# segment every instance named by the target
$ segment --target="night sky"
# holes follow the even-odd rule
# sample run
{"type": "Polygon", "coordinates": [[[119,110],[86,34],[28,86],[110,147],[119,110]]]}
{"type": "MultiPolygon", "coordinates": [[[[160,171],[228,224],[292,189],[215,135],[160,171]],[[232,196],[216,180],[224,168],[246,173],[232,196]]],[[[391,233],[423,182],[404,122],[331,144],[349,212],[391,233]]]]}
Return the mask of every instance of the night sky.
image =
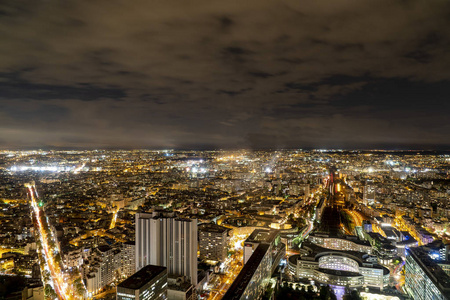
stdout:
{"type": "Polygon", "coordinates": [[[0,148],[177,148],[188,149],[243,148],[321,148],[450,149],[450,0],[393,1],[337,0],[317,0],[173,1],[108,0],[98,1],[68,0],[0,1],[0,148]]]}

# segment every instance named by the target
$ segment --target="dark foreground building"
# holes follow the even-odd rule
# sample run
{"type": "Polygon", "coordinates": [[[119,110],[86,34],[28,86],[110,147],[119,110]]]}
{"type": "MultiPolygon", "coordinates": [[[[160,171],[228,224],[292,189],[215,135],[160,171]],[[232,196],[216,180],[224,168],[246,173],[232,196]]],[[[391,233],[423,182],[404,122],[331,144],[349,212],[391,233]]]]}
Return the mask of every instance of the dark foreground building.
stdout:
{"type": "Polygon", "coordinates": [[[117,300],[158,300],[167,299],[167,268],[161,266],[147,265],[117,286],[117,300]]]}
{"type": "Polygon", "coordinates": [[[450,276],[446,274],[439,264],[432,260],[428,253],[426,252],[424,247],[410,248],[407,252],[405,267],[405,288],[409,295],[416,300],[450,300],[450,276]]]}

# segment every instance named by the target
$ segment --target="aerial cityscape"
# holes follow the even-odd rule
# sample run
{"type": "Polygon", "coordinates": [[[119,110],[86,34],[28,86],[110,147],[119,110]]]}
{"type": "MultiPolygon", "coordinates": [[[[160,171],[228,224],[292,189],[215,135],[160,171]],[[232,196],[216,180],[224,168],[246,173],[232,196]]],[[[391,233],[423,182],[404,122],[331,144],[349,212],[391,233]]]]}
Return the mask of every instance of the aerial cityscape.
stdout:
{"type": "Polygon", "coordinates": [[[250,0],[242,1],[204,0],[181,1],[115,0],[0,0],[0,300],[417,300],[450,300],[450,0],[250,0]]]}
{"type": "Polygon", "coordinates": [[[21,296],[25,287],[33,298],[40,294],[53,299],[167,299],[333,299],[331,293],[339,300],[354,289],[362,299],[448,299],[450,293],[449,230],[450,153],[426,151],[376,151],[300,150],[268,151],[177,151],[173,150],[1,151],[1,184],[2,214],[1,218],[2,246],[1,272],[5,275],[20,275],[26,279],[18,292],[21,296]]]}

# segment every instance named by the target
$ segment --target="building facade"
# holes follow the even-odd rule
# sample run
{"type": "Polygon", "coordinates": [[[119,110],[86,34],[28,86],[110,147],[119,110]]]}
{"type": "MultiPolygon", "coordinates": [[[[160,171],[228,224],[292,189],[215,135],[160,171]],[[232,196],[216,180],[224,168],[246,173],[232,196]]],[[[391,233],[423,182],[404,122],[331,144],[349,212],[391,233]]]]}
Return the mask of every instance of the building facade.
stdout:
{"type": "Polygon", "coordinates": [[[198,246],[197,233],[197,219],[184,219],[176,218],[173,213],[162,213],[154,212],[153,214],[145,213],[140,213],[136,214],[136,269],[137,271],[149,264],[156,265],[165,266],[169,275],[187,277],[193,285],[197,285],[197,250],[198,246]]]}
{"type": "Polygon", "coordinates": [[[99,292],[105,286],[115,281],[119,281],[130,276],[134,273],[135,266],[134,253],[134,245],[131,243],[123,243],[122,248],[112,247],[106,245],[95,248],[90,254],[86,262],[82,267],[82,272],[84,280],[88,293],[95,294],[99,292]]]}
{"type": "Polygon", "coordinates": [[[412,298],[416,300],[450,300],[450,278],[441,267],[430,258],[429,254],[420,247],[412,248],[407,251],[405,266],[405,289],[412,298]]]}
{"type": "Polygon", "coordinates": [[[309,241],[324,248],[337,250],[352,251],[361,252],[365,253],[372,254],[372,248],[369,243],[360,241],[356,239],[341,238],[335,237],[331,237],[326,234],[310,234],[308,238],[309,241]]]}
{"type": "Polygon", "coordinates": [[[303,242],[308,246],[302,245],[302,249],[306,254],[302,256],[296,255],[289,257],[288,264],[288,269],[294,277],[313,280],[330,285],[347,286],[354,288],[361,287],[372,287],[382,289],[389,284],[389,275],[390,273],[388,269],[376,263],[376,257],[370,255],[352,251],[342,251],[326,249],[307,242],[303,242]]]}
{"type": "Polygon", "coordinates": [[[222,300],[238,300],[261,299],[271,278],[272,272],[272,245],[268,244],[260,244],[255,249],[250,258],[223,297],[222,300]]]}
{"type": "Polygon", "coordinates": [[[200,258],[205,259],[219,261],[223,261],[227,258],[228,244],[229,239],[228,234],[229,229],[212,223],[208,224],[203,224],[198,226],[200,258]]]}

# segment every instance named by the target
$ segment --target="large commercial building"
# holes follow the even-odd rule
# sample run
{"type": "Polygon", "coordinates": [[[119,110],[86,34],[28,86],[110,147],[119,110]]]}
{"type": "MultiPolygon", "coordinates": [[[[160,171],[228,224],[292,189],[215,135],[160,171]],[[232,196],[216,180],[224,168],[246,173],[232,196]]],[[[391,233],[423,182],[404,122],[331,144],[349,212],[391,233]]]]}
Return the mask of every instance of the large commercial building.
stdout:
{"type": "Polygon", "coordinates": [[[199,234],[199,242],[200,258],[205,259],[219,261],[223,261],[227,258],[228,243],[229,239],[228,237],[228,233],[230,229],[223,227],[213,223],[209,223],[207,224],[203,224],[198,226],[199,234]]]}
{"type": "Polygon", "coordinates": [[[356,236],[353,237],[347,236],[344,238],[335,237],[327,234],[322,234],[314,233],[309,235],[308,240],[313,243],[317,245],[328,249],[349,251],[364,252],[362,253],[372,254],[372,249],[370,243],[364,241],[360,241],[356,236]]]}
{"type": "Polygon", "coordinates": [[[117,286],[116,300],[162,300],[167,299],[167,268],[165,267],[151,265],[147,265],[117,286]]]}
{"type": "Polygon", "coordinates": [[[306,255],[294,255],[289,258],[288,265],[289,271],[297,278],[303,278],[317,281],[322,283],[339,286],[348,286],[353,288],[360,287],[372,287],[382,289],[389,284],[389,270],[381,265],[377,264],[377,258],[373,256],[359,252],[349,251],[342,251],[323,248],[308,242],[304,242],[302,246],[302,251],[306,255]]]}
{"type": "Polygon", "coordinates": [[[438,264],[431,258],[429,253],[422,247],[408,249],[407,251],[405,267],[405,289],[410,296],[416,300],[450,300],[450,278],[438,264]]]}
{"type": "Polygon", "coordinates": [[[137,271],[149,264],[163,266],[167,267],[167,271],[169,275],[174,276],[186,277],[195,286],[197,283],[197,250],[198,246],[197,233],[197,219],[186,219],[176,218],[174,213],[163,213],[155,212],[151,214],[147,213],[140,213],[136,214],[136,269],[137,271]]]}

